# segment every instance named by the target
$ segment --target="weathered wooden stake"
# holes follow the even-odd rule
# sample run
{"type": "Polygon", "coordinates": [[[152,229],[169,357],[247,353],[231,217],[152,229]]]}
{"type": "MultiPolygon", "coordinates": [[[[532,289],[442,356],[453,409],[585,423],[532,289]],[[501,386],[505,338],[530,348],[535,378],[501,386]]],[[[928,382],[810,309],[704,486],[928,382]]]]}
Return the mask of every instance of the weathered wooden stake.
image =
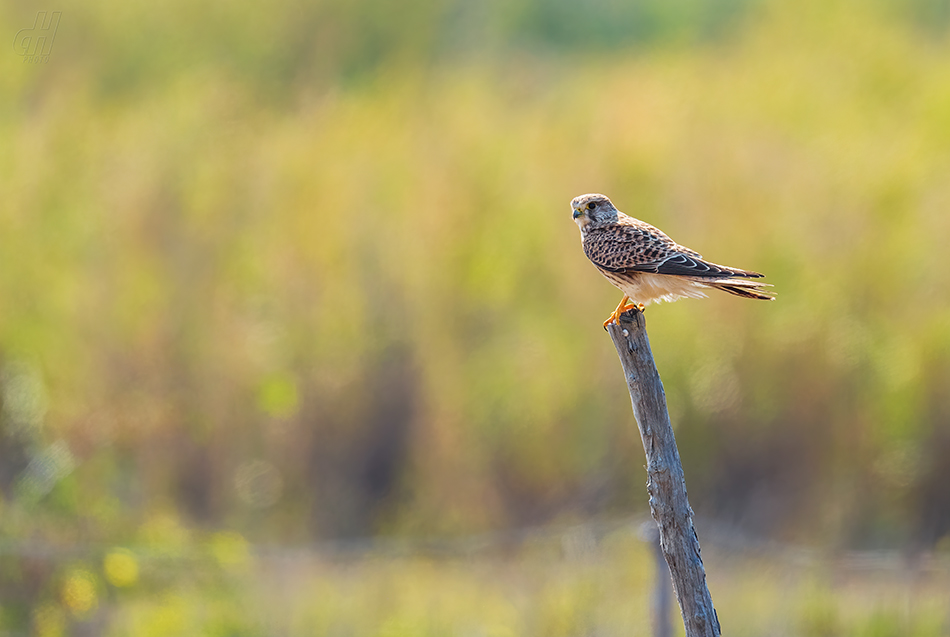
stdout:
{"type": "Polygon", "coordinates": [[[608,324],[607,328],[616,348],[623,368],[646,456],[651,513],[658,527],[662,549],[671,573],[674,589],[684,622],[687,637],[720,637],[720,627],[706,582],[698,538],[692,523],[692,511],[688,502],[683,470],[667,408],[664,390],[651,352],[642,313],[633,309],[621,315],[619,323],[608,324]]]}

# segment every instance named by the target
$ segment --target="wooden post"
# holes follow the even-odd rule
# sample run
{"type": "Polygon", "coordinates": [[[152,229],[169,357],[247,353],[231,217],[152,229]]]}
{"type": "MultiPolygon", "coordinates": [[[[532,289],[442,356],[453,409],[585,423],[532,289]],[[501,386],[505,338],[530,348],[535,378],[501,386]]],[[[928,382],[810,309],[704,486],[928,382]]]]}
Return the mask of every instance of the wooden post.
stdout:
{"type": "Polygon", "coordinates": [[[698,538],[692,523],[692,511],[688,502],[682,465],[669,418],[664,391],[650,348],[643,314],[635,309],[621,315],[619,323],[608,324],[607,329],[615,345],[623,368],[646,456],[648,479],[647,487],[651,512],[659,530],[660,544],[671,574],[674,589],[684,622],[687,637],[718,637],[722,633],[706,582],[698,538]]]}

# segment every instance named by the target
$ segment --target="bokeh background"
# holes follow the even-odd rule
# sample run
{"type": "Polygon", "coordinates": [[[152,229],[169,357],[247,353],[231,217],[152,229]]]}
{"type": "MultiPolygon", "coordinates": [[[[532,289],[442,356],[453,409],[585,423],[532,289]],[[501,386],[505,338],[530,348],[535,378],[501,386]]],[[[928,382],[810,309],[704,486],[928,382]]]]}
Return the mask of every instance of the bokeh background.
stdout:
{"type": "Polygon", "coordinates": [[[765,272],[779,295],[773,304],[723,296],[650,307],[646,320],[680,446],[712,591],[726,635],[949,635],[950,617],[950,3],[945,0],[601,0],[217,1],[9,1],[0,5],[6,52],[0,61],[0,635],[424,635],[505,636],[648,635],[653,564],[638,523],[648,519],[643,453],[614,347],[600,325],[620,296],[584,259],[568,201],[595,190],[714,261],[765,272]],[[30,64],[8,46],[42,11],[63,12],[48,62],[30,64]]]}

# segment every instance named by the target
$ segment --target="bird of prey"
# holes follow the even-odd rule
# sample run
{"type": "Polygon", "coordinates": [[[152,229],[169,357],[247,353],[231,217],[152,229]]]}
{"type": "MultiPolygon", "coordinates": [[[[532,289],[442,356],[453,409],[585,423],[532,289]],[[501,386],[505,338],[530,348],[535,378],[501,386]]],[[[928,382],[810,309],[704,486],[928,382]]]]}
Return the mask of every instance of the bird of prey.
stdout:
{"type": "Polygon", "coordinates": [[[619,305],[604,323],[604,327],[618,320],[620,314],[633,308],[641,310],[652,301],[672,301],[686,297],[697,298],[706,296],[705,291],[712,287],[748,299],[773,300],[773,295],[765,289],[770,285],[745,279],[763,277],[760,273],[714,264],[703,260],[700,254],[676,243],[664,233],[651,225],[620,212],[606,195],[599,194],[585,194],[572,199],[573,218],[580,230],[584,253],[605,278],[625,294],[619,305]]]}

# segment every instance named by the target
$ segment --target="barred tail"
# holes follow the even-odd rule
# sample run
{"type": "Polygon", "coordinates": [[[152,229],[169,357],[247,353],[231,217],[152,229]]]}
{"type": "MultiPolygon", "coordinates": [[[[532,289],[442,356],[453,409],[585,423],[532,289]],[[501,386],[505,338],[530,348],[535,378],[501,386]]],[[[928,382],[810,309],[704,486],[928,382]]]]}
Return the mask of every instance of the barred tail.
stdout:
{"type": "Polygon", "coordinates": [[[770,285],[757,282],[731,278],[717,281],[703,281],[706,285],[741,297],[762,300],[774,300],[774,294],[766,289],[770,285]]]}

